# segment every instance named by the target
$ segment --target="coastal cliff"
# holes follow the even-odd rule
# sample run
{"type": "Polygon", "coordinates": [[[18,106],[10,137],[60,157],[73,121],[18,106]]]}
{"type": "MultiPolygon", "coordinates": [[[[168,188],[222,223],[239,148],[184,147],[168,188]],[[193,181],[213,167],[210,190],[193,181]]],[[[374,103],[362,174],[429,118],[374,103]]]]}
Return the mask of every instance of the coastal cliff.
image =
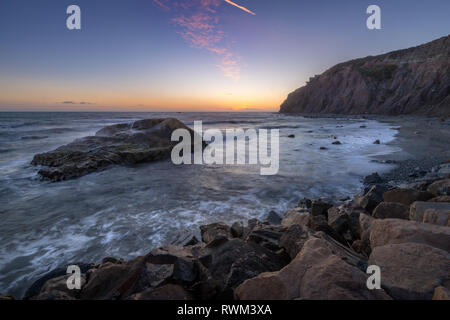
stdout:
{"type": "Polygon", "coordinates": [[[412,114],[439,116],[450,116],[450,34],[434,41],[412,48],[392,52],[377,56],[371,56],[342,63],[335,66],[325,72],[310,79],[306,85],[290,93],[279,109],[281,113],[348,114],[380,114],[389,115],[412,114]]]}

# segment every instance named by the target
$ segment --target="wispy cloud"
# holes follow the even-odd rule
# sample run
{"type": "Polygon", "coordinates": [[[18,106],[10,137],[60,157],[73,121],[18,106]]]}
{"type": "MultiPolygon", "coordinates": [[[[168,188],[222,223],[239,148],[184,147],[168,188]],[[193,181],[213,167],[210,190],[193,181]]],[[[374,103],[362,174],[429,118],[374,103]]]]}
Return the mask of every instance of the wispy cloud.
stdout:
{"type": "MultiPolygon", "coordinates": [[[[220,26],[220,21],[217,12],[217,8],[225,2],[222,0],[181,0],[177,1],[163,0],[152,0],[156,5],[164,10],[172,12],[173,16],[171,20],[179,29],[178,32],[182,37],[191,47],[208,50],[218,56],[220,62],[216,66],[222,70],[225,76],[234,79],[238,79],[240,75],[239,58],[228,45],[224,44],[227,35],[220,26]]],[[[226,2],[243,10],[249,13],[254,14],[253,12],[230,1],[225,0],[226,2]]]]}
{"type": "Polygon", "coordinates": [[[223,0],[226,2],[244,11],[253,15],[257,15],[255,13],[244,7],[233,2],[229,0],[223,0]]]}

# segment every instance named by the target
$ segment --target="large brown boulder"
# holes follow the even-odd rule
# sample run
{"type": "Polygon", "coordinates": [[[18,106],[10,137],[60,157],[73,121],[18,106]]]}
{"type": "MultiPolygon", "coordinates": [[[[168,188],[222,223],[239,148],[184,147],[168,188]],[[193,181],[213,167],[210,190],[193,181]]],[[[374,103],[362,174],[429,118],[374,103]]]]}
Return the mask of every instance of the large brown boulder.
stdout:
{"type": "Polygon", "coordinates": [[[319,238],[312,238],[306,242],[302,250],[292,262],[281,270],[276,272],[264,273],[251,279],[247,280],[234,290],[234,297],[239,300],[282,300],[305,299],[337,299],[341,300],[354,299],[391,299],[383,290],[369,290],[366,285],[367,275],[356,267],[352,266],[333,253],[327,244],[326,240],[319,238]]]}
{"type": "Polygon", "coordinates": [[[282,226],[287,228],[291,226],[291,225],[298,224],[307,226],[310,225],[312,219],[312,215],[311,214],[308,210],[301,207],[299,207],[289,210],[285,213],[281,223],[282,226]]]}
{"type": "Polygon", "coordinates": [[[382,202],[375,208],[372,214],[373,217],[379,219],[393,218],[409,220],[409,207],[403,204],[394,202],[382,202]]]}
{"type": "Polygon", "coordinates": [[[418,221],[422,222],[424,218],[425,213],[427,210],[448,211],[450,211],[450,203],[442,202],[426,202],[418,201],[413,203],[410,207],[409,219],[411,220],[418,221]]]}
{"type": "MultiPolygon", "coordinates": [[[[113,164],[132,164],[155,161],[170,157],[172,149],[178,142],[171,141],[171,134],[178,129],[185,129],[190,132],[192,139],[190,146],[193,147],[195,143],[194,138],[195,132],[176,119],[172,118],[164,119],[149,119],[136,121],[128,124],[119,124],[106,127],[98,131],[95,136],[90,136],[78,139],[66,145],[49,152],[35,155],[32,161],[33,165],[47,166],[38,171],[45,180],[58,181],[79,177],[95,171],[102,170],[113,164]]],[[[196,141],[201,141],[201,147],[204,147],[201,138],[196,141]]]]}
{"type": "Polygon", "coordinates": [[[425,191],[421,191],[410,189],[394,189],[388,191],[383,194],[383,198],[385,202],[392,202],[399,203],[403,204],[407,206],[411,205],[414,201],[426,201],[434,197],[434,195],[430,193],[425,191]]]}
{"type": "Polygon", "coordinates": [[[396,299],[405,299],[409,300],[424,299],[432,299],[435,288],[439,286],[450,279],[450,254],[443,250],[420,243],[402,243],[400,244],[391,244],[374,248],[369,260],[369,265],[378,265],[381,269],[381,284],[388,294],[396,299]]]}
{"type": "Polygon", "coordinates": [[[301,250],[306,242],[309,240],[312,235],[312,231],[305,226],[296,224],[289,227],[282,235],[280,241],[280,246],[284,248],[292,260],[294,259],[301,250]]]}
{"type": "Polygon", "coordinates": [[[231,231],[229,226],[223,223],[219,222],[220,223],[215,223],[207,225],[204,225],[200,226],[202,241],[206,243],[209,243],[217,238],[222,237],[226,238],[231,237],[231,231]]]}
{"type": "Polygon", "coordinates": [[[96,268],[90,269],[87,274],[87,282],[85,286],[83,286],[81,293],[81,299],[88,300],[112,300],[121,298],[125,292],[129,290],[130,286],[134,286],[135,281],[140,275],[145,268],[145,260],[142,256],[126,263],[118,264],[108,262],[96,268]]]}
{"type": "Polygon", "coordinates": [[[370,226],[370,242],[372,250],[377,247],[390,244],[411,243],[420,243],[435,247],[446,251],[450,251],[450,228],[436,225],[428,224],[412,221],[397,219],[383,219],[385,220],[375,219],[370,226]]]}

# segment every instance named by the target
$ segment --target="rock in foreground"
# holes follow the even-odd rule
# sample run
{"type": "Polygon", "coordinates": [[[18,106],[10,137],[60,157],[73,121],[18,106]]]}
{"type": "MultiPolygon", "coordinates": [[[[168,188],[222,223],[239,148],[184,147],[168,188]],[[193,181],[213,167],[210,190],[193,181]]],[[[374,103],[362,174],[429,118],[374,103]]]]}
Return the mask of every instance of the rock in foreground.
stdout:
{"type": "MultiPolygon", "coordinates": [[[[42,165],[48,167],[39,170],[39,174],[46,180],[59,181],[79,177],[105,168],[113,164],[132,164],[155,161],[170,157],[172,149],[177,143],[171,141],[172,132],[178,129],[186,129],[194,136],[194,131],[173,117],[165,119],[149,119],[136,121],[128,124],[119,124],[106,127],[98,131],[95,136],[90,136],[75,140],[71,143],[49,152],[35,155],[32,161],[32,165],[42,165]]],[[[192,146],[195,141],[190,141],[192,146]]]]}

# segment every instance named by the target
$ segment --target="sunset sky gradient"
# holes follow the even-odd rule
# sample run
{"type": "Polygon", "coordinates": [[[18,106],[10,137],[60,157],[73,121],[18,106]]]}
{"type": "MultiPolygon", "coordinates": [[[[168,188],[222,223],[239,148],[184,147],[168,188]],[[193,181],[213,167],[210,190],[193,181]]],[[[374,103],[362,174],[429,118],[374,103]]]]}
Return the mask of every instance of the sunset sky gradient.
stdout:
{"type": "Polygon", "coordinates": [[[288,93],[301,86],[311,77],[324,71],[335,64],[351,59],[418,45],[448,34],[450,27],[450,0],[398,0],[394,1],[336,0],[309,1],[293,0],[134,0],[123,1],[83,0],[1,0],[0,5],[0,111],[41,110],[186,111],[276,111],[288,93]],[[373,31],[366,28],[366,8],[373,3],[382,8],[382,30],[373,31]],[[82,17],[82,30],[72,31],[66,28],[66,8],[73,4],[80,5],[82,17]]]}

